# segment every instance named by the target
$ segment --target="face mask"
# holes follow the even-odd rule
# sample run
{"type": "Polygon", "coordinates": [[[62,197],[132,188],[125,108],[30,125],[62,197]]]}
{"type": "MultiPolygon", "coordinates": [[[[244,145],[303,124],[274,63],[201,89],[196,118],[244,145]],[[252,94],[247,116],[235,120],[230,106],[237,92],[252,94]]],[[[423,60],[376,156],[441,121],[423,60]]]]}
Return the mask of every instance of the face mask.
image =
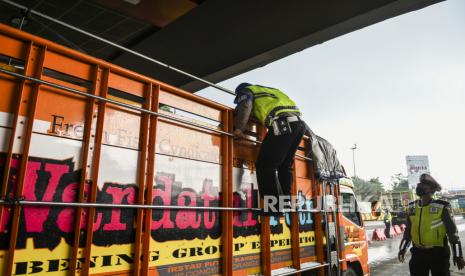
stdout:
{"type": "Polygon", "coordinates": [[[421,186],[417,186],[416,189],[416,193],[418,196],[422,196],[426,194],[427,192],[425,188],[426,187],[421,186]]]}

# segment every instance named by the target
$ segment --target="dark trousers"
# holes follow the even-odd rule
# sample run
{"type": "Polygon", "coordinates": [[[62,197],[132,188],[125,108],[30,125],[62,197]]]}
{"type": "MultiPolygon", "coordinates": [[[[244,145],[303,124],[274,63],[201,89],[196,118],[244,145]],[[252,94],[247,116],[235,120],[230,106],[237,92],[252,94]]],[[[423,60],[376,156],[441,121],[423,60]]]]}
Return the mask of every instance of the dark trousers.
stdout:
{"type": "Polygon", "coordinates": [[[430,270],[432,276],[450,276],[450,270],[449,272],[450,265],[449,261],[450,257],[450,253],[449,246],[447,245],[443,247],[436,247],[429,249],[421,249],[416,247],[412,247],[411,250],[412,256],[409,263],[410,274],[413,276],[428,276],[430,270]]]}
{"type": "Polygon", "coordinates": [[[391,226],[391,222],[385,222],[385,235],[387,238],[391,238],[390,232],[391,226]]]}
{"type": "Polygon", "coordinates": [[[261,197],[268,196],[275,196],[277,199],[281,194],[286,195],[290,195],[290,191],[293,173],[293,163],[295,154],[305,131],[305,123],[302,121],[291,122],[290,124],[292,132],[289,134],[275,136],[272,129],[268,131],[263,141],[256,163],[256,167],[258,186],[261,197]]]}

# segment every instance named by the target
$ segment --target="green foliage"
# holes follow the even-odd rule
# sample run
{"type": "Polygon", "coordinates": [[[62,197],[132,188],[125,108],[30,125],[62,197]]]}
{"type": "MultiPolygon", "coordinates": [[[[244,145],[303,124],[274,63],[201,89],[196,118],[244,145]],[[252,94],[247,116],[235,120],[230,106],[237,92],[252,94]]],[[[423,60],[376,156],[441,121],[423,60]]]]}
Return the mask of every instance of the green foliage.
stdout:
{"type": "Polygon", "coordinates": [[[354,184],[354,191],[355,195],[360,197],[363,201],[367,201],[371,202],[378,201],[381,195],[385,190],[383,185],[380,181],[378,177],[374,178],[372,178],[368,181],[360,178],[358,177],[352,177],[352,180],[354,184]]]}
{"type": "Polygon", "coordinates": [[[391,185],[392,189],[391,191],[395,192],[408,191],[409,189],[408,184],[408,180],[406,176],[401,173],[399,173],[392,176],[391,177],[391,185]]]}

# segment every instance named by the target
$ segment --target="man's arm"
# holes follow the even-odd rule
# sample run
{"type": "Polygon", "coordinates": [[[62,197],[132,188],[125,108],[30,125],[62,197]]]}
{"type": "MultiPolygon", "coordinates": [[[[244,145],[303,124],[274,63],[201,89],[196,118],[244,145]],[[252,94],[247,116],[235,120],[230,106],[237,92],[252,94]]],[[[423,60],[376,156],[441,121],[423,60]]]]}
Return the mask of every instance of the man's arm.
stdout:
{"type": "Polygon", "coordinates": [[[244,89],[239,92],[239,93],[235,101],[237,105],[234,112],[235,112],[236,117],[235,118],[235,129],[237,130],[244,131],[250,116],[253,106],[253,94],[248,89],[244,89]]]}
{"type": "Polygon", "coordinates": [[[411,223],[409,215],[407,213],[407,218],[405,232],[404,230],[403,236],[403,240],[410,242],[411,240],[411,223]]]}
{"type": "Polygon", "coordinates": [[[405,254],[411,243],[411,223],[409,215],[409,210],[407,210],[407,216],[406,227],[404,231],[403,238],[399,246],[398,258],[400,262],[404,262],[405,258],[405,254]]]}
{"type": "Polygon", "coordinates": [[[444,207],[442,215],[442,220],[445,226],[447,235],[450,243],[454,244],[461,241],[459,237],[457,227],[453,218],[452,212],[450,204],[448,204],[444,207]]]}
{"type": "Polygon", "coordinates": [[[442,220],[446,229],[446,233],[452,248],[454,265],[458,265],[457,266],[459,270],[463,269],[465,265],[465,260],[464,262],[460,239],[458,233],[457,227],[454,221],[452,212],[450,204],[447,202],[443,210],[442,216],[442,220]]]}

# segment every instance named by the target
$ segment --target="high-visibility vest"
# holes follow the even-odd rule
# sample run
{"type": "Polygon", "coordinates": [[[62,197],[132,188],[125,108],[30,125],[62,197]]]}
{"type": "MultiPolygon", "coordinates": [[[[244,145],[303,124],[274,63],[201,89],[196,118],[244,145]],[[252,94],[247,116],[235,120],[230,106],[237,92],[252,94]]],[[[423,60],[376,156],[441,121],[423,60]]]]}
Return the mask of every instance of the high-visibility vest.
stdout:
{"type": "Polygon", "coordinates": [[[255,85],[245,87],[253,93],[253,114],[263,125],[267,127],[271,125],[274,118],[280,114],[284,112],[292,112],[300,114],[300,112],[294,101],[293,101],[284,93],[278,89],[255,85]]]}
{"type": "Polygon", "coordinates": [[[392,221],[392,217],[391,213],[387,213],[384,218],[384,222],[391,222],[392,221]]]}
{"type": "Polygon", "coordinates": [[[443,211],[447,204],[438,200],[434,200],[429,204],[425,206],[419,206],[419,200],[418,200],[409,204],[409,216],[411,224],[411,235],[413,244],[422,247],[443,247],[446,236],[446,229],[443,223],[442,218],[443,211]]]}

